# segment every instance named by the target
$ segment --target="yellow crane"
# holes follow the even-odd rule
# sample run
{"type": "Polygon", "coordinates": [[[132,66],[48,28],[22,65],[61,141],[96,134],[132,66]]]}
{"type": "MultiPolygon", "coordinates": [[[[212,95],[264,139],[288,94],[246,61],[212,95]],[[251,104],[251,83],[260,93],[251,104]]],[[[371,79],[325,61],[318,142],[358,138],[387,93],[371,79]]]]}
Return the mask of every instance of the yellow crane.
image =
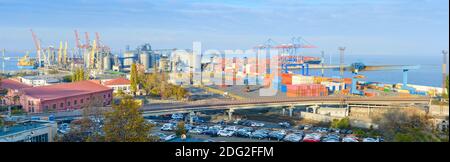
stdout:
{"type": "Polygon", "coordinates": [[[60,45],[58,51],[58,64],[60,64],[61,66],[62,62],[62,52],[63,48],[62,50],[63,46],[62,41],[60,41],[60,45]]]}
{"type": "Polygon", "coordinates": [[[64,52],[63,57],[63,61],[64,65],[67,65],[67,53],[68,43],[69,42],[65,41],[64,51],[62,52],[64,52]]]}

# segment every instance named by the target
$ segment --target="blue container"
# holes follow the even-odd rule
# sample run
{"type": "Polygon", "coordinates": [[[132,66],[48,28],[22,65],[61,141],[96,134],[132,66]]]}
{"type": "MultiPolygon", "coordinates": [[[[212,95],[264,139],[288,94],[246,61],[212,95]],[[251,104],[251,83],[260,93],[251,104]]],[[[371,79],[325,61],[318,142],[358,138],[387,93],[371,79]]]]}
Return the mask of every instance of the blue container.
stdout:
{"type": "Polygon", "coordinates": [[[287,92],[287,86],[285,85],[281,85],[281,92],[287,93],[285,92],[287,92]]]}

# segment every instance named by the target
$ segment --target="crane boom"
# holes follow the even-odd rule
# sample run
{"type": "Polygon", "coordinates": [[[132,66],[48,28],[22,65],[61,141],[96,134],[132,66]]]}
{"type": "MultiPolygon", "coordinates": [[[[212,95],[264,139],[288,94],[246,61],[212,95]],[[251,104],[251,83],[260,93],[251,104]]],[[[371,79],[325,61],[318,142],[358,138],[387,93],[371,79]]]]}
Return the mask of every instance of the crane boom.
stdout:
{"type": "Polygon", "coordinates": [[[32,37],[35,45],[37,54],[38,66],[41,67],[41,46],[39,41],[36,35],[32,29],[30,29],[31,33],[32,33],[32,37]]]}
{"type": "Polygon", "coordinates": [[[79,37],[78,32],[77,30],[74,30],[76,42],[76,47],[78,48],[82,48],[82,45],[81,45],[79,37]]]}
{"type": "Polygon", "coordinates": [[[101,46],[100,41],[100,37],[98,32],[95,32],[96,38],[97,48],[100,48],[101,46]]]}
{"type": "Polygon", "coordinates": [[[68,43],[66,40],[65,43],[63,51],[64,55],[63,53],[63,64],[66,65],[67,63],[67,53],[68,43]]]}
{"type": "Polygon", "coordinates": [[[90,47],[90,43],[89,34],[88,32],[85,32],[85,40],[86,38],[85,47],[86,49],[90,47]]]}
{"type": "Polygon", "coordinates": [[[63,44],[61,40],[60,43],[58,51],[58,64],[62,64],[62,52],[63,44]]]}

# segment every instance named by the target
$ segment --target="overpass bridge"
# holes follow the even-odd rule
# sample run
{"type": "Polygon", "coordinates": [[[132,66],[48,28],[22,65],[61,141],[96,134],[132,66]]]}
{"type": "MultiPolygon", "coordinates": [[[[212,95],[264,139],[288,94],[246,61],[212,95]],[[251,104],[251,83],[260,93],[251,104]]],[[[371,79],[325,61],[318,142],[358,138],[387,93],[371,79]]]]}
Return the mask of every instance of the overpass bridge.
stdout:
{"type": "Polygon", "coordinates": [[[289,98],[267,99],[254,99],[230,101],[217,101],[205,103],[196,102],[170,105],[145,105],[142,109],[144,116],[151,115],[161,115],[177,113],[187,113],[195,111],[220,110],[228,110],[231,114],[234,110],[247,109],[270,108],[287,108],[293,109],[297,106],[326,105],[343,105],[347,107],[357,107],[380,108],[380,107],[387,108],[401,108],[417,104],[428,105],[430,104],[430,97],[410,97],[406,98],[398,97],[363,97],[355,96],[353,97],[313,97],[289,98]]]}
{"type": "MultiPolygon", "coordinates": [[[[398,97],[364,97],[354,96],[338,97],[332,96],[334,97],[321,97],[281,98],[274,98],[239,100],[226,100],[195,102],[167,103],[149,104],[143,106],[141,110],[144,116],[161,115],[180,113],[192,113],[197,111],[220,110],[228,111],[230,118],[234,110],[249,109],[272,108],[286,108],[289,110],[289,114],[292,115],[292,110],[298,106],[325,105],[342,105],[346,107],[359,106],[357,107],[365,106],[369,108],[378,108],[382,107],[397,108],[401,108],[413,105],[429,105],[431,100],[429,97],[410,97],[406,98],[398,97]]],[[[79,111],[64,112],[41,114],[34,114],[29,116],[45,116],[54,115],[56,119],[80,117],[83,113],[79,111]]],[[[111,110],[111,107],[102,107],[106,110],[111,110]]]]}

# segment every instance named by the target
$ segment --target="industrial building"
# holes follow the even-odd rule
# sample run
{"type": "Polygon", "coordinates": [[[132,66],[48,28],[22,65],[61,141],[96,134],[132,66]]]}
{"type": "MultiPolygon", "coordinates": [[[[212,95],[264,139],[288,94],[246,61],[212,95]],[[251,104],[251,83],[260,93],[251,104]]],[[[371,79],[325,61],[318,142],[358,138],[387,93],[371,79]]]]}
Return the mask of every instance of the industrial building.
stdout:
{"type": "Polygon", "coordinates": [[[88,106],[107,106],[111,104],[112,99],[112,95],[113,89],[91,81],[81,81],[79,82],[58,84],[47,86],[28,88],[22,89],[20,93],[20,102],[23,107],[23,110],[29,113],[58,112],[63,111],[69,111],[74,110],[81,109],[88,106]]]}
{"type": "Polygon", "coordinates": [[[16,123],[11,126],[5,126],[0,129],[0,142],[53,142],[57,133],[57,123],[50,121],[42,121],[25,121],[16,123]]]}

